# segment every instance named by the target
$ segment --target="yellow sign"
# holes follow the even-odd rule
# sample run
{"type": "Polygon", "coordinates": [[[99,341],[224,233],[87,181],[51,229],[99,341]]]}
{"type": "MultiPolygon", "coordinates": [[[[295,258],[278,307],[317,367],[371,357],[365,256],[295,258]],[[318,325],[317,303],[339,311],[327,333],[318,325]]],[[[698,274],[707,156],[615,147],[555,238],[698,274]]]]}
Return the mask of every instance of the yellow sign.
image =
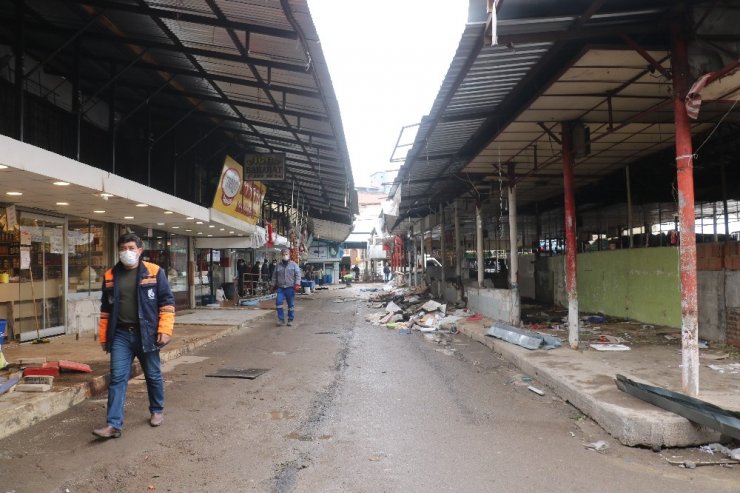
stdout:
{"type": "Polygon", "coordinates": [[[261,181],[244,181],[243,167],[229,156],[227,156],[223,165],[221,177],[213,202],[213,208],[251,224],[256,224],[261,217],[262,204],[267,188],[261,181]]]}

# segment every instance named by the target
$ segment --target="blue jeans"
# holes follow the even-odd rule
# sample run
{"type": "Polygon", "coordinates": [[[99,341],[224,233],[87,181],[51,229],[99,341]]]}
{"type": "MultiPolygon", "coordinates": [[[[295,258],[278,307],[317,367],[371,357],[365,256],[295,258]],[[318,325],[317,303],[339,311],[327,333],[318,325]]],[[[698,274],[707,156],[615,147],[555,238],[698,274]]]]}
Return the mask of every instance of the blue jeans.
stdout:
{"type": "Polygon", "coordinates": [[[276,306],[278,319],[284,322],[284,310],[283,306],[285,300],[288,304],[288,320],[290,321],[294,320],[295,314],[295,292],[294,287],[290,287],[282,288],[278,287],[277,290],[276,306]]]}
{"type": "Polygon", "coordinates": [[[160,354],[159,350],[143,352],[141,336],[140,331],[116,330],[111,348],[110,381],[108,391],[107,414],[107,424],[117,429],[122,429],[123,422],[124,406],[129,378],[134,357],[138,358],[145,376],[149,400],[149,409],[151,413],[163,411],[164,403],[164,382],[160,368],[160,354]]]}

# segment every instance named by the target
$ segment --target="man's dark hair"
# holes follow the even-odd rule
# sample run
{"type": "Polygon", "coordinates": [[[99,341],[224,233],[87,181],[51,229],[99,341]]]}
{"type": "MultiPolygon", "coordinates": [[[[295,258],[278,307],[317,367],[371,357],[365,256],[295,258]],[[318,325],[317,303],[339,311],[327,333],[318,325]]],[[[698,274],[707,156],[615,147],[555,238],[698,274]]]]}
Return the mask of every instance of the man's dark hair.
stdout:
{"type": "Polygon", "coordinates": [[[126,243],[135,242],[137,248],[143,248],[143,243],[140,237],[133,233],[123,233],[118,239],[117,244],[118,248],[126,243]]]}

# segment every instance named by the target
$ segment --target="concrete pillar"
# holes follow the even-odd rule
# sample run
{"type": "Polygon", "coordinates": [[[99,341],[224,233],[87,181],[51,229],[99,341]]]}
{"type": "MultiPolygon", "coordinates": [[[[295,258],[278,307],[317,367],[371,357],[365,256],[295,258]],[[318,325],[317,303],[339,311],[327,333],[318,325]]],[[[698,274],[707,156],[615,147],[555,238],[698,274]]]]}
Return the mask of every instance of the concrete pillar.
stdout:
{"type": "Polygon", "coordinates": [[[672,27],[672,49],[671,53],[675,132],[675,147],[676,153],[680,233],[679,250],[680,262],[682,325],[682,391],[694,398],[699,395],[699,370],[697,294],[696,252],[693,162],[693,150],[690,125],[684,101],[688,90],[689,72],[686,36],[686,28],[677,22],[672,27]]]}
{"type": "Polygon", "coordinates": [[[476,248],[477,270],[478,287],[482,289],[484,282],[484,266],[483,243],[483,230],[482,225],[481,204],[477,202],[476,207],[476,248]]]}
{"type": "Polygon", "coordinates": [[[577,349],[579,340],[578,327],[578,302],[576,284],[576,278],[577,268],[576,263],[577,251],[575,206],[573,176],[573,168],[574,164],[571,122],[561,122],[562,134],[562,143],[564,190],[565,227],[566,241],[565,250],[566,254],[565,269],[566,290],[568,301],[568,336],[569,344],[572,349],[577,349]]]}
{"type": "Polygon", "coordinates": [[[510,163],[509,167],[508,192],[508,210],[509,228],[510,250],[510,285],[512,305],[511,308],[511,324],[517,327],[521,321],[521,304],[518,283],[518,249],[517,240],[518,236],[517,219],[516,187],[515,178],[515,167],[514,163],[510,163]]]}

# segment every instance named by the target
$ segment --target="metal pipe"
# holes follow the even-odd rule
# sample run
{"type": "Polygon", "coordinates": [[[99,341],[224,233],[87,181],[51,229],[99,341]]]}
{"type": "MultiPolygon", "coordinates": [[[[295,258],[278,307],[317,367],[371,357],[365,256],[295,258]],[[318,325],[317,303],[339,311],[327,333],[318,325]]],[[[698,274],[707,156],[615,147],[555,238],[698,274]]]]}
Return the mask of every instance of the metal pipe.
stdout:
{"type": "Polygon", "coordinates": [[[626,191],[627,195],[627,210],[628,240],[629,248],[633,248],[633,236],[632,232],[633,228],[632,215],[633,215],[632,206],[631,188],[630,173],[630,168],[628,164],[625,168],[626,191]]]}
{"type": "Polygon", "coordinates": [[[440,203],[439,208],[440,234],[441,266],[441,280],[440,297],[444,298],[444,294],[446,285],[446,250],[445,227],[445,221],[444,208],[440,203]]]}
{"type": "Polygon", "coordinates": [[[460,232],[459,209],[458,201],[455,199],[454,206],[454,230],[455,252],[455,272],[458,282],[460,281],[461,273],[461,263],[460,232]]]}
{"type": "Polygon", "coordinates": [[[688,54],[685,29],[682,24],[675,22],[672,27],[672,74],[674,115],[680,233],[679,246],[681,289],[682,329],[682,391],[695,398],[699,393],[699,369],[697,295],[696,250],[693,157],[693,150],[690,125],[684,101],[688,88],[689,77],[688,54]]]}
{"type": "MultiPolygon", "coordinates": [[[[110,86],[110,97],[108,109],[108,129],[110,149],[111,170],[115,175],[116,134],[115,112],[116,102],[116,85],[115,83],[110,86]]],[[[112,76],[115,72],[115,64],[111,64],[110,72],[112,76]]]]}
{"type": "Polygon", "coordinates": [[[510,277],[511,315],[511,324],[515,326],[519,325],[521,321],[521,305],[518,281],[518,247],[517,243],[518,233],[517,222],[516,185],[514,179],[515,164],[510,162],[509,167],[508,202],[508,208],[510,251],[510,268],[509,273],[510,277]]]}
{"type": "Polygon", "coordinates": [[[574,163],[571,126],[571,122],[561,122],[563,165],[565,228],[566,244],[565,275],[568,304],[568,339],[571,349],[577,349],[579,341],[578,326],[577,267],[576,260],[577,253],[576,238],[576,221],[573,176],[573,169],[574,163]]]}
{"type": "Polygon", "coordinates": [[[25,92],[24,89],[25,76],[24,78],[24,61],[25,39],[24,26],[25,0],[18,0],[16,3],[16,36],[14,48],[15,64],[15,78],[16,104],[15,123],[18,140],[24,143],[25,92]]]}
{"type": "Polygon", "coordinates": [[[74,145],[74,159],[79,162],[81,154],[81,124],[82,118],[81,87],[80,83],[81,69],[80,43],[77,39],[74,44],[74,61],[72,87],[72,111],[74,119],[73,133],[74,145]]]}
{"type": "Polygon", "coordinates": [[[483,244],[483,232],[482,223],[481,204],[476,202],[476,248],[477,270],[478,287],[482,289],[484,282],[484,267],[483,244]]]}
{"type": "Polygon", "coordinates": [[[728,200],[727,197],[727,185],[725,164],[723,161],[720,166],[721,178],[721,188],[723,207],[724,220],[725,230],[725,234],[724,241],[728,242],[730,237],[729,222],[728,200]]]}

